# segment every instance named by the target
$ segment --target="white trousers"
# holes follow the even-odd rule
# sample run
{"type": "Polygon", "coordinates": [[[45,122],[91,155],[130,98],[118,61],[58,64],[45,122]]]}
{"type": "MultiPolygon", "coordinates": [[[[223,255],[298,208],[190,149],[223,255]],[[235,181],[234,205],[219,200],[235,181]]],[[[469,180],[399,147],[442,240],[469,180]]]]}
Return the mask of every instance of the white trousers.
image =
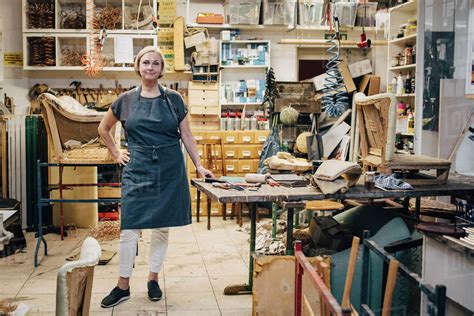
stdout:
{"type": "MultiPolygon", "coordinates": [[[[120,234],[119,261],[119,269],[120,277],[126,278],[130,278],[132,274],[132,271],[137,251],[137,245],[141,230],[122,230],[120,234]]],[[[157,229],[152,229],[150,248],[150,256],[149,260],[150,272],[157,273],[160,271],[164,260],[168,245],[169,228],[159,228],[157,229]]]]}

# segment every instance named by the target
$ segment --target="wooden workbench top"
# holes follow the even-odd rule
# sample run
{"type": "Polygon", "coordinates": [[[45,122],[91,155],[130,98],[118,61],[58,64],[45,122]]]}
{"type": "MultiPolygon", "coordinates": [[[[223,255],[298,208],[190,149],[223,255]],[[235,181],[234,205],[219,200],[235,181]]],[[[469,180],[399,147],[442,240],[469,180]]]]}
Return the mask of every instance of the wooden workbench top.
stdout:
{"type": "Polygon", "coordinates": [[[474,198],[474,181],[472,177],[464,177],[452,175],[447,184],[441,185],[415,186],[413,190],[399,190],[385,191],[377,188],[369,190],[360,184],[350,188],[346,193],[340,193],[325,195],[318,189],[310,186],[306,187],[289,188],[285,187],[271,187],[268,185],[262,185],[258,191],[250,191],[246,189],[242,191],[221,189],[214,187],[209,183],[205,183],[198,179],[192,179],[191,184],[212,199],[220,203],[257,202],[275,202],[330,199],[351,199],[374,198],[372,199],[387,198],[420,197],[427,196],[454,196],[474,198]]]}

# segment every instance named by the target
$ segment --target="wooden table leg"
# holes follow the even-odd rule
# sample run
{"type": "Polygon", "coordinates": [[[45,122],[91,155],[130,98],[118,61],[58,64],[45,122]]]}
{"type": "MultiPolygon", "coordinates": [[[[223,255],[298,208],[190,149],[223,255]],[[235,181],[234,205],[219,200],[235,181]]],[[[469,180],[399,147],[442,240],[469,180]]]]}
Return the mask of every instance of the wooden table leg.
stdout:
{"type": "Polygon", "coordinates": [[[224,290],[224,294],[227,295],[250,294],[252,294],[253,280],[253,268],[254,270],[253,255],[255,250],[256,232],[256,203],[250,203],[250,215],[251,219],[250,232],[250,246],[249,263],[249,267],[248,284],[239,284],[231,285],[227,286],[224,290]]]}
{"type": "Polygon", "coordinates": [[[286,251],[286,255],[293,255],[294,251],[293,246],[293,222],[294,212],[294,208],[288,208],[287,213],[287,240],[286,251]]]}
{"type": "Polygon", "coordinates": [[[208,196],[207,203],[207,229],[210,230],[211,228],[211,200],[208,196]]]}
{"type": "Polygon", "coordinates": [[[200,203],[201,193],[198,189],[197,192],[197,202],[196,217],[196,221],[199,222],[200,220],[200,203]]]}
{"type": "Polygon", "coordinates": [[[223,220],[226,221],[226,203],[223,203],[223,220]]]}

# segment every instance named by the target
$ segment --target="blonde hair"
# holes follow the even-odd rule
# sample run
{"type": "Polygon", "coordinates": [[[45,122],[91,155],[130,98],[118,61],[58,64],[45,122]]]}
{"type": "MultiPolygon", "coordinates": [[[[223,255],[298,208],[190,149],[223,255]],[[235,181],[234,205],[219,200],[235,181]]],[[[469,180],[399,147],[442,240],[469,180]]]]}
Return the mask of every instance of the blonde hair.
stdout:
{"type": "Polygon", "coordinates": [[[166,72],[166,68],[165,59],[162,52],[161,52],[159,48],[152,46],[147,46],[145,47],[139,51],[135,59],[134,66],[134,70],[136,74],[140,77],[141,77],[139,69],[140,62],[142,57],[146,54],[152,52],[154,52],[158,54],[161,60],[162,68],[161,72],[158,78],[162,78],[165,74],[166,72]]]}

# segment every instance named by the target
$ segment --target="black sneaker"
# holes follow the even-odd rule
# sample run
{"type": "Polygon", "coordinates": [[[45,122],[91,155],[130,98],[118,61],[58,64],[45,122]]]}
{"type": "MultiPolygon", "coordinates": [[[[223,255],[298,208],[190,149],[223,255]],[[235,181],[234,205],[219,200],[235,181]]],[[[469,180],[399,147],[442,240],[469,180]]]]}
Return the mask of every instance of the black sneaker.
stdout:
{"type": "Polygon", "coordinates": [[[129,299],[130,297],[130,288],[126,289],[128,290],[123,290],[121,289],[117,286],[111,291],[109,295],[104,298],[101,303],[101,307],[105,308],[109,308],[115,306],[124,301],[129,299]]]}
{"type": "Polygon", "coordinates": [[[149,280],[147,285],[148,289],[148,296],[151,301],[157,301],[161,299],[162,297],[162,292],[157,281],[153,280],[149,280]]]}

